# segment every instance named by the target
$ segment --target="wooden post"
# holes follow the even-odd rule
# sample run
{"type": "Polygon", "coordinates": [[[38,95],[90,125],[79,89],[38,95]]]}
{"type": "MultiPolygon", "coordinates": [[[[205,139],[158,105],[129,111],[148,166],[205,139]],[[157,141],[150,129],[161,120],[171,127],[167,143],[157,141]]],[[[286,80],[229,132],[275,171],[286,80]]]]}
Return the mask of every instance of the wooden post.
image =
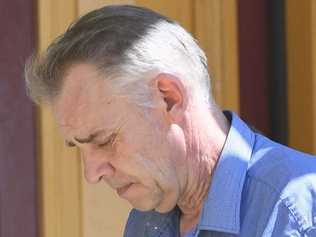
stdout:
{"type": "MultiPolygon", "coordinates": [[[[40,237],[57,237],[82,236],[82,222],[81,189],[81,178],[80,163],[76,149],[71,150],[65,147],[64,142],[60,137],[50,110],[50,108],[42,108],[38,110],[38,138],[39,142],[38,159],[38,166],[40,182],[39,185],[39,198],[41,210],[40,215],[40,237]]],[[[72,21],[76,18],[77,12],[77,4],[76,0],[62,1],[64,0],[40,0],[38,3],[38,47],[39,51],[44,50],[54,38],[64,31],[72,21]]]]}

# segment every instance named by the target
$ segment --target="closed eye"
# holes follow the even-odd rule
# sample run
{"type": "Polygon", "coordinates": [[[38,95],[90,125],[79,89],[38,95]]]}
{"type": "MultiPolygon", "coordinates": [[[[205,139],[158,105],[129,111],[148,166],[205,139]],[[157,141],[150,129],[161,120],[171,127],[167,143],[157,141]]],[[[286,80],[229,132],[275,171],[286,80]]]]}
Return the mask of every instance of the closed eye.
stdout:
{"type": "Polygon", "coordinates": [[[98,144],[98,147],[103,147],[109,145],[113,146],[115,144],[116,140],[118,134],[116,133],[114,133],[110,135],[108,139],[104,142],[100,144],[98,144]]]}

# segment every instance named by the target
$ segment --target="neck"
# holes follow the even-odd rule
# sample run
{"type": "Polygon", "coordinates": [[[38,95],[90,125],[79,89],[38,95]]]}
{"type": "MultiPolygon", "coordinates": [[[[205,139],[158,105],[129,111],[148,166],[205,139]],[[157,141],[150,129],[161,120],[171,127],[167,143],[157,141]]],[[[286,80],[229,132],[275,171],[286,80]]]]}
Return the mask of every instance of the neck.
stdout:
{"type": "Polygon", "coordinates": [[[195,227],[199,220],[203,206],[204,200],[206,199],[214,170],[221,153],[223,147],[228,133],[229,127],[228,122],[221,111],[215,115],[211,113],[206,117],[205,113],[199,115],[199,113],[195,112],[195,117],[187,124],[190,124],[188,135],[188,148],[189,146],[187,161],[187,178],[181,198],[177,204],[182,212],[180,222],[180,227],[181,233],[186,233],[195,227]],[[198,123],[194,123],[193,121],[198,121],[198,123]]]}

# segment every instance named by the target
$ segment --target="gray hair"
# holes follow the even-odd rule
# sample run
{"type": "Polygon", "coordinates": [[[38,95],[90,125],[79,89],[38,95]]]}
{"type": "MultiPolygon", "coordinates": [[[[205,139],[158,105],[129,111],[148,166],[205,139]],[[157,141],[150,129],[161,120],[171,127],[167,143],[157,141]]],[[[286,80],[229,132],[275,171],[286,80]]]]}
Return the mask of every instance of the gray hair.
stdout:
{"type": "Polygon", "coordinates": [[[67,69],[77,63],[90,63],[96,65],[106,78],[113,80],[113,86],[122,91],[129,91],[126,95],[139,104],[146,106],[153,106],[150,102],[150,90],[143,87],[149,83],[144,83],[160,73],[168,73],[177,77],[190,92],[189,96],[193,99],[211,104],[210,80],[207,68],[207,60],[204,53],[199,47],[191,35],[175,22],[164,16],[145,8],[125,5],[108,6],[91,12],[81,17],[69,27],[65,33],[57,38],[42,55],[30,57],[25,67],[25,77],[29,96],[37,103],[52,102],[61,89],[62,85],[62,79],[67,69]]]}

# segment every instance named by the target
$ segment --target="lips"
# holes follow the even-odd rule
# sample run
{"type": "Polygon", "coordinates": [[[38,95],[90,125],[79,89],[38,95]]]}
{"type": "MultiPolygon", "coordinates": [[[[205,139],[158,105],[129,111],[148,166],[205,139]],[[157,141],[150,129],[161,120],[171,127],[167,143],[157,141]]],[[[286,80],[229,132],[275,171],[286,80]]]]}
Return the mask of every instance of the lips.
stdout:
{"type": "Polygon", "coordinates": [[[129,189],[132,184],[131,182],[130,184],[128,184],[119,188],[117,188],[117,192],[119,196],[125,195],[123,194],[126,193],[128,189],[129,189]]]}

